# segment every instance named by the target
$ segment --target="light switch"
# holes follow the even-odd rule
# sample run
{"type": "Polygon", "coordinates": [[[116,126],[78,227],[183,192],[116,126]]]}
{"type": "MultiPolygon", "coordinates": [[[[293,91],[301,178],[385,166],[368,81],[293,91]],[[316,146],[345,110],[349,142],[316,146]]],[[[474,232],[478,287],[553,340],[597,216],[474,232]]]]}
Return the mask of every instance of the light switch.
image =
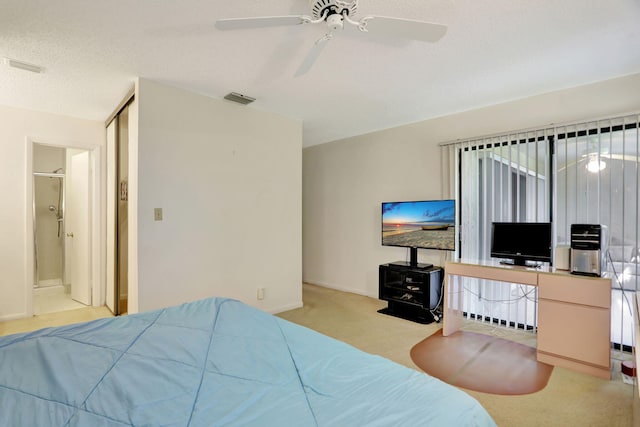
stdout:
{"type": "Polygon", "coordinates": [[[162,221],[163,219],[163,213],[162,208],[154,208],[154,220],[157,221],[162,221]]]}

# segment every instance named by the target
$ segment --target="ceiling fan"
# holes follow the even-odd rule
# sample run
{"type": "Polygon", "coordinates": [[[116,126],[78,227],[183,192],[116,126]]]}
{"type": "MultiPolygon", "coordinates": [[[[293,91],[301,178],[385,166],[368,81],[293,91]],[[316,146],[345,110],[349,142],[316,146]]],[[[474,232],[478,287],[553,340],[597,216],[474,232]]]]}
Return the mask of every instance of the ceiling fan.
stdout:
{"type": "Polygon", "coordinates": [[[582,154],[578,159],[571,161],[561,167],[556,171],[561,172],[570,167],[583,163],[589,172],[596,173],[603,171],[608,166],[604,159],[636,163],[640,164],[640,156],[632,154],[622,154],[608,153],[604,152],[599,154],[597,151],[592,151],[586,154],[582,154]]]}
{"type": "Polygon", "coordinates": [[[215,27],[221,30],[234,30],[309,24],[325,24],[329,31],[315,43],[313,48],[296,73],[297,77],[307,72],[319,56],[327,41],[331,40],[335,31],[342,30],[346,24],[354,26],[360,31],[380,34],[386,36],[429,42],[436,42],[444,36],[447,29],[446,25],[415,20],[377,16],[367,16],[357,20],[353,19],[358,7],[358,0],[347,1],[339,0],[310,0],[311,15],[272,16],[223,19],[217,20],[215,27]]]}

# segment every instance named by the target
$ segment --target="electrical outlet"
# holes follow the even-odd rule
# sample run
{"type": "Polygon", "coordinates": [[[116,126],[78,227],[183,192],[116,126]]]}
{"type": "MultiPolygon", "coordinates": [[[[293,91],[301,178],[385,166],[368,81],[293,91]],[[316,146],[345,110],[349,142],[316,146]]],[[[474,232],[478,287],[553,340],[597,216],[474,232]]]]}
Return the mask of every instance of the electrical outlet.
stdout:
{"type": "Polygon", "coordinates": [[[259,300],[263,300],[264,298],[265,288],[258,288],[257,291],[257,299],[259,300]]]}
{"type": "Polygon", "coordinates": [[[154,208],[154,220],[157,221],[162,221],[163,219],[163,213],[162,208],[154,208]]]}

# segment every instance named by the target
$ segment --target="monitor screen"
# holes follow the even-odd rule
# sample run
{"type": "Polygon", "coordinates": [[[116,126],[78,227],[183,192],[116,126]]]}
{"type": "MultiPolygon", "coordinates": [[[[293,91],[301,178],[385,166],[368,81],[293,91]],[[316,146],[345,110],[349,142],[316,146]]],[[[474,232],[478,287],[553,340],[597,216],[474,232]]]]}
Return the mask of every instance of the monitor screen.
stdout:
{"type": "Polygon", "coordinates": [[[416,248],[448,250],[455,250],[455,200],[431,200],[429,201],[390,202],[382,203],[382,245],[416,248]]]}
{"type": "Polygon", "coordinates": [[[526,261],[534,261],[551,262],[551,248],[552,244],[551,229],[551,223],[546,222],[542,223],[506,222],[495,222],[492,224],[491,243],[491,256],[497,258],[504,258],[513,260],[515,264],[521,265],[525,265],[526,261]]]}

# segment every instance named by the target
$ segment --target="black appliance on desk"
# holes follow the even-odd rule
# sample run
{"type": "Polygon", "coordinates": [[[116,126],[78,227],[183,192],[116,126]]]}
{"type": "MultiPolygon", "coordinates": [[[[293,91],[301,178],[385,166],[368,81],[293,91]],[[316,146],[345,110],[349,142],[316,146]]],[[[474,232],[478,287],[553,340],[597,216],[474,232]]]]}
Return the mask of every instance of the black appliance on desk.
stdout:
{"type": "Polygon", "coordinates": [[[603,272],[606,262],[605,256],[607,249],[606,230],[606,226],[598,224],[571,224],[571,253],[570,258],[571,262],[570,269],[572,274],[592,276],[601,276],[603,272]]]}

